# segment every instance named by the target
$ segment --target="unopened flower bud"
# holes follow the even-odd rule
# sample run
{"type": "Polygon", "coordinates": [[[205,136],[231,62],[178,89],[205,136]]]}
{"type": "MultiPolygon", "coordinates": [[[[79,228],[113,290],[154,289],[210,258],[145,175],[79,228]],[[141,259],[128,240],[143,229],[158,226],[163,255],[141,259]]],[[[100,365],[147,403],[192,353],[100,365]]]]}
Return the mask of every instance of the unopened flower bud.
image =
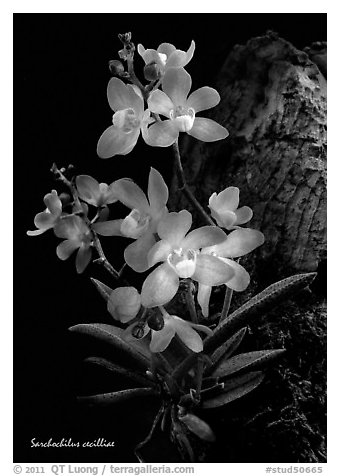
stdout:
{"type": "Polygon", "coordinates": [[[155,314],[150,317],[149,318],[147,322],[149,327],[153,330],[155,331],[159,331],[163,329],[164,325],[164,319],[162,315],[158,314],[155,314]]]}
{"type": "Polygon", "coordinates": [[[136,316],[140,308],[141,304],[141,299],[139,294],[137,290],[133,287],[121,287],[114,289],[110,296],[107,304],[108,310],[113,317],[115,319],[123,323],[129,322],[131,320],[136,316]]]}
{"type": "Polygon", "coordinates": [[[160,78],[161,76],[161,70],[157,62],[154,61],[144,66],[144,76],[146,80],[150,81],[154,81],[160,78]]]}
{"type": "Polygon", "coordinates": [[[118,34],[118,38],[124,43],[122,44],[129,43],[131,40],[132,36],[131,32],[126,32],[128,33],[118,34]]]}
{"type": "Polygon", "coordinates": [[[70,205],[72,200],[71,196],[67,193],[62,192],[59,196],[60,201],[62,202],[62,206],[65,207],[68,205],[70,205]]]}
{"type": "Polygon", "coordinates": [[[120,76],[123,72],[124,74],[124,67],[122,63],[118,60],[110,60],[109,63],[109,67],[110,71],[113,76],[120,76]]]}
{"type": "Polygon", "coordinates": [[[143,338],[144,336],[144,325],[136,324],[136,326],[132,329],[131,333],[134,338],[139,339],[143,338]]]}

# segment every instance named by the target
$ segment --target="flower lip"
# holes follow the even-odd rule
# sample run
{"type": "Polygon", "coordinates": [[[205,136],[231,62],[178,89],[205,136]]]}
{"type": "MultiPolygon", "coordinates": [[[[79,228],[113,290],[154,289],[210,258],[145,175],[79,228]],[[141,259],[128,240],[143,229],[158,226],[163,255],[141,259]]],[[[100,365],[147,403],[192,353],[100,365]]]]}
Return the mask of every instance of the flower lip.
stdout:
{"type": "Polygon", "coordinates": [[[134,109],[130,107],[126,109],[117,111],[113,115],[112,121],[114,125],[125,133],[128,134],[139,127],[141,122],[136,113],[134,109]]]}
{"type": "Polygon", "coordinates": [[[165,65],[167,60],[167,55],[163,53],[158,52],[158,55],[160,60],[163,65],[165,65]]]}
{"type": "Polygon", "coordinates": [[[142,215],[138,209],[133,209],[127,217],[123,221],[120,228],[123,235],[135,239],[139,238],[147,229],[149,225],[150,220],[150,216],[146,215],[142,215]]]}
{"type": "Polygon", "coordinates": [[[174,249],[170,254],[167,259],[168,264],[175,270],[179,277],[183,278],[187,278],[191,277],[194,273],[196,268],[196,264],[197,252],[191,249],[186,250],[180,249],[174,249]]]}
{"type": "Polygon", "coordinates": [[[169,116],[171,120],[175,121],[178,128],[180,132],[187,132],[191,130],[193,126],[195,118],[195,112],[193,108],[187,108],[183,106],[178,106],[174,109],[170,110],[169,116]]]}

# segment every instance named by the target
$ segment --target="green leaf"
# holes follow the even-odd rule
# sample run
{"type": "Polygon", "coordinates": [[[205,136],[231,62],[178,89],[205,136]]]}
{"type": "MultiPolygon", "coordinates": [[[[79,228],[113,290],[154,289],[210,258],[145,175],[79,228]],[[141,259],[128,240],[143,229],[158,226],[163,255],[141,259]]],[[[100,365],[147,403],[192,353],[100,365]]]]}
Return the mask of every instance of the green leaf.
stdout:
{"type": "Polygon", "coordinates": [[[113,363],[105,358],[97,357],[88,357],[83,361],[97,365],[98,365],[112,372],[125,377],[142,385],[147,386],[154,387],[155,383],[150,380],[145,376],[139,373],[131,371],[113,363]]]}
{"type": "Polygon", "coordinates": [[[158,395],[158,392],[153,389],[149,388],[137,388],[135,389],[130,389],[114,392],[100,394],[87,396],[83,396],[77,397],[78,401],[83,404],[92,405],[107,406],[118,403],[128,400],[132,398],[138,398],[148,396],[153,396],[158,395]]]}
{"type": "Polygon", "coordinates": [[[104,284],[98,280],[91,277],[90,279],[91,281],[95,286],[99,293],[104,299],[107,302],[113,290],[109,287],[104,284]]]}
{"type": "Polygon", "coordinates": [[[224,383],[224,388],[223,393],[217,395],[202,402],[202,408],[206,409],[211,408],[219,407],[227,404],[247,394],[253,390],[263,381],[264,377],[264,373],[260,371],[258,372],[251,372],[244,375],[237,376],[231,379],[224,383]]]}
{"type": "Polygon", "coordinates": [[[193,433],[201,439],[207,441],[212,442],[216,440],[216,438],[212,430],[208,424],[204,421],[199,418],[195,415],[188,413],[182,416],[179,416],[179,420],[193,433]]]}
{"type": "Polygon", "coordinates": [[[200,360],[206,363],[211,364],[210,358],[206,355],[201,353],[196,353],[192,352],[189,356],[184,359],[173,371],[171,375],[171,378],[175,380],[179,380],[181,378],[190,371],[193,366],[200,360]]]}
{"type": "Polygon", "coordinates": [[[150,363],[148,356],[146,347],[139,340],[127,342],[123,339],[124,330],[111,325],[99,323],[92,324],[78,324],[68,329],[72,332],[76,332],[82,334],[89,335],[102,341],[127,354],[134,360],[134,362],[144,367],[148,368],[150,363]]]}
{"type": "Polygon", "coordinates": [[[276,349],[272,350],[264,350],[245,353],[240,354],[230,358],[225,358],[212,373],[212,377],[224,378],[225,377],[238,372],[246,370],[248,371],[252,369],[258,368],[267,364],[282,355],[285,349],[276,349]]]}
{"type": "Polygon", "coordinates": [[[221,323],[216,328],[213,335],[204,340],[204,351],[210,353],[214,350],[229,338],[239,329],[245,325],[253,318],[263,314],[276,306],[282,301],[287,298],[289,299],[293,294],[311,284],[317,273],[307,273],[295,275],[275,283],[268,287],[263,291],[252,298],[229,316],[221,323]]]}
{"type": "Polygon", "coordinates": [[[212,372],[221,359],[224,358],[224,360],[228,359],[237,349],[241,343],[247,331],[247,327],[244,327],[237,332],[221,346],[216,349],[211,356],[212,367],[208,370],[208,375],[212,372]]]}

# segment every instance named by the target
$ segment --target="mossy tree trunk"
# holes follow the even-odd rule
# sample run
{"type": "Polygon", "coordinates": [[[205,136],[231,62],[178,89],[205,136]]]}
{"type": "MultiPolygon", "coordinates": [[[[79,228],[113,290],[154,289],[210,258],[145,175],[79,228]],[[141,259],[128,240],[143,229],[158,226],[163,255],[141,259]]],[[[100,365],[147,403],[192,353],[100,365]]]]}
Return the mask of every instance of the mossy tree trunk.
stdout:
{"type": "MultiPolygon", "coordinates": [[[[229,129],[230,135],[226,140],[213,143],[203,143],[186,136],[181,145],[183,163],[188,185],[206,210],[210,195],[229,186],[237,186],[240,190],[240,206],[249,205],[255,213],[248,227],[260,230],[265,234],[266,244],[240,262],[251,272],[252,284],[247,292],[241,293],[233,299],[232,308],[273,282],[293,274],[320,270],[320,265],[326,261],[326,97],[325,48],[307,48],[303,52],[271,32],[264,36],[252,39],[245,45],[234,47],[224,64],[215,85],[221,96],[220,104],[210,112],[210,117],[229,129]]],[[[286,347],[287,352],[281,363],[275,364],[264,385],[253,393],[205,417],[217,432],[217,443],[207,457],[207,461],[242,462],[276,461],[315,462],[325,461],[325,386],[326,318],[325,295],[304,293],[269,315],[259,316],[250,327],[250,332],[241,351],[286,347]]],[[[177,181],[174,177],[172,185],[171,209],[189,208],[198,223],[203,224],[184,196],[178,192],[177,181]]],[[[220,310],[224,288],[216,288],[212,300],[220,310]]],[[[184,309],[181,300],[174,304],[174,310],[184,309]]]]}
{"type": "MultiPolygon", "coordinates": [[[[213,144],[196,141],[187,136],[182,143],[182,151],[185,173],[189,185],[202,204],[206,205],[211,194],[228,186],[237,186],[240,190],[240,205],[248,205],[254,210],[254,217],[248,226],[262,231],[266,239],[265,245],[256,252],[254,267],[259,281],[267,283],[297,272],[315,271],[326,256],[326,80],[316,65],[305,52],[299,51],[286,41],[272,34],[252,39],[244,46],[235,46],[226,61],[217,79],[216,87],[221,96],[220,104],[212,110],[211,117],[229,129],[230,135],[227,139],[213,144]]],[[[173,203],[176,207],[187,206],[186,198],[177,193],[173,193],[173,203]]],[[[176,191],[176,178],[172,189],[176,191]]]]}

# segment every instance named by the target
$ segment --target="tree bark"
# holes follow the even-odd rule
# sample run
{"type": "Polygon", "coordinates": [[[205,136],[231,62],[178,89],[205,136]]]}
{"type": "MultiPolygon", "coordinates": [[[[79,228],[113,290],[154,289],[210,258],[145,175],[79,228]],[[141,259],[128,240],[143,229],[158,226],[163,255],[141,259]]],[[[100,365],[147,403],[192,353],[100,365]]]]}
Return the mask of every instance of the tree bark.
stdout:
{"type": "MultiPolygon", "coordinates": [[[[252,295],[278,280],[293,274],[319,270],[326,257],[326,67],[325,43],[316,44],[302,52],[272,32],[264,36],[252,39],[244,46],[234,46],[217,79],[216,88],[221,96],[220,104],[212,110],[211,118],[228,128],[230,135],[226,140],[213,143],[204,143],[186,136],[181,145],[184,171],[189,187],[206,210],[210,195],[229,186],[237,186],[240,190],[240,206],[247,205],[253,209],[254,215],[248,226],[264,232],[266,242],[258,250],[241,259],[241,263],[251,274],[251,284],[246,292],[233,294],[232,311],[252,295]]],[[[287,353],[283,360],[268,371],[268,380],[254,392],[227,407],[206,420],[218,433],[217,443],[204,461],[223,461],[248,462],[269,461],[324,462],[326,458],[325,440],[326,344],[326,306],[324,294],[317,292],[302,293],[269,314],[259,316],[249,325],[250,332],[245,342],[244,352],[266,348],[287,348],[287,353]]],[[[179,193],[175,177],[172,184],[172,209],[190,208],[197,223],[202,224],[200,215],[191,209],[184,195],[179,193]]],[[[225,287],[215,287],[209,307],[212,313],[221,309],[225,287]]],[[[184,308],[184,303],[178,299],[173,305],[175,314],[184,308]]]]}
{"type": "MultiPolygon", "coordinates": [[[[315,271],[326,256],[326,80],[316,64],[312,62],[307,53],[298,50],[288,42],[269,32],[266,36],[251,39],[245,46],[235,45],[218,76],[216,87],[221,96],[220,104],[214,109],[211,117],[229,129],[230,135],[226,140],[213,143],[204,143],[186,136],[181,147],[185,173],[189,186],[205,208],[212,193],[220,191],[229,186],[237,186],[240,190],[240,206],[247,205],[253,209],[254,216],[248,226],[263,231],[266,240],[264,245],[247,261],[260,282],[267,283],[298,272],[315,271]]],[[[172,193],[173,208],[188,207],[185,197],[177,193],[172,193]]],[[[176,191],[177,184],[175,178],[171,190],[176,191]]]]}

